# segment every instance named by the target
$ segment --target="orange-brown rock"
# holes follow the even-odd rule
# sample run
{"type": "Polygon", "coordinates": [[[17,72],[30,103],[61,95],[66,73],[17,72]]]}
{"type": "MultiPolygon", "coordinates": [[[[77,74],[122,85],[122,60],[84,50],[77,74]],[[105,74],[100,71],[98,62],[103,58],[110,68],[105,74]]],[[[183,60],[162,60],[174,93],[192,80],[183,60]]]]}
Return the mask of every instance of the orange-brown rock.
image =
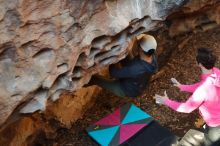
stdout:
{"type": "Polygon", "coordinates": [[[43,125],[39,125],[39,123],[36,119],[29,117],[25,117],[19,120],[19,121],[15,123],[10,125],[7,129],[3,130],[0,134],[0,145],[3,146],[27,146],[29,140],[32,141],[30,140],[35,137],[34,136],[33,134],[35,134],[35,135],[43,129],[43,125]]]}
{"type": "Polygon", "coordinates": [[[70,127],[72,123],[76,121],[77,119],[81,118],[86,109],[87,109],[91,106],[92,106],[95,100],[95,97],[100,90],[100,88],[96,88],[95,86],[93,86],[86,88],[82,88],[73,93],[63,93],[60,98],[61,99],[55,102],[56,103],[51,103],[51,105],[47,106],[47,109],[45,113],[46,114],[48,119],[53,118],[57,120],[61,123],[67,127],[70,127]]]}

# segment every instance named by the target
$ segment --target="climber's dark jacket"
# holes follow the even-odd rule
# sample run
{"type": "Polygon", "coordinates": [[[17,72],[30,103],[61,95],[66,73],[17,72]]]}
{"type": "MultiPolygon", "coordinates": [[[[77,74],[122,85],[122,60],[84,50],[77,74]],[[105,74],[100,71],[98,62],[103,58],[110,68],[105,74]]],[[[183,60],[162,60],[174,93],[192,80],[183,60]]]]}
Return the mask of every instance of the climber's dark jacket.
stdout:
{"type": "Polygon", "coordinates": [[[146,87],[152,75],[152,74],[156,72],[158,68],[157,59],[157,58],[154,54],[153,59],[153,60],[151,64],[143,60],[141,60],[139,56],[134,58],[134,59],[127,61],[126,65],[121,68],[117,68],[113,66],[109,68],[110,75],[120,81],[120,85],[125,94],[130,97],[135,97],[141,95],[144,90],[146,87]]]}

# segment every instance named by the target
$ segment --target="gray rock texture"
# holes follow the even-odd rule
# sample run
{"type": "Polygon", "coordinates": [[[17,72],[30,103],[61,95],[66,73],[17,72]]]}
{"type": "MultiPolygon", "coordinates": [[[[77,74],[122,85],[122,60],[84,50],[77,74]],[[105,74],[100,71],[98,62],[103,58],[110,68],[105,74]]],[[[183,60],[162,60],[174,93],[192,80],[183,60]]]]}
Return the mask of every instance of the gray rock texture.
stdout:
{"type": "Polygon", "coordinates": [[[31,113],[40,110],[44,110],[48,99],[57,100],[62,92],[66,90],[75,91],[88,82],[92,74],[96,73],[100,68],[116,62],[124,58],[127,54],[127,48],[131,39],[140,34],[157,28],[160,24],[159,22],[164,20],[169,13],[183,4],[184,0],[95,0],[0,0],[0,118],[0,126],[22,102],[22,107],[19,108],[21,113],[31,113]]]}

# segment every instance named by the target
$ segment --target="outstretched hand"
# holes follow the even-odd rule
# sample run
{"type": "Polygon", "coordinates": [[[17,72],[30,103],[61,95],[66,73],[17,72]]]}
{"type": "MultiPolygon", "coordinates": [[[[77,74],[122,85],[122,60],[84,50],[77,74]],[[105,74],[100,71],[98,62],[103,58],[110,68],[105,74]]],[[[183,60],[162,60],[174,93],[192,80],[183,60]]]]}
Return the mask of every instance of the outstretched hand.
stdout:
{"type": "Polygon", "coordinates": [[[171,78],[171,80],[174,86],[178,87],[179,89],[181,85],[175,78],[171,78]]]}
{"type": "Polygon", "coordinates": [[[166,91],[165,89],[164,95],[165,96],[163,96],[156,94],[155,94],[154,98],[156,102],[156,103],[162,105],[160,104],[165,104],[165,102],[168,98],[169,99],[167,95],[166,91]]]}

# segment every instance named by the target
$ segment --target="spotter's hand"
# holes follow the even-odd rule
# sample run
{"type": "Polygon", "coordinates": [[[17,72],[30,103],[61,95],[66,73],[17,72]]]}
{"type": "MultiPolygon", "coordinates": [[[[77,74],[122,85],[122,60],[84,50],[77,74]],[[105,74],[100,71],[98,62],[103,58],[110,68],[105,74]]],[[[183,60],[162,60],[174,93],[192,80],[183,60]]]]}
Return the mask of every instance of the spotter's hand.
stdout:
{"type": "Polygon", "coordinates": [[[168,98],[169,99],[165,90],[164,95],[165,96],[163,96],[156,94],[155,94],[154,98],[156,103],[162,105],[160,104],[165,104],[165,102],[168,98]]]}
{"type": "Polygon", "coordinates": [[[172,81],[173,85],[179,88],[180,88],[181,84],[174,78],[171,78],[171,83],[172,81]]]}

